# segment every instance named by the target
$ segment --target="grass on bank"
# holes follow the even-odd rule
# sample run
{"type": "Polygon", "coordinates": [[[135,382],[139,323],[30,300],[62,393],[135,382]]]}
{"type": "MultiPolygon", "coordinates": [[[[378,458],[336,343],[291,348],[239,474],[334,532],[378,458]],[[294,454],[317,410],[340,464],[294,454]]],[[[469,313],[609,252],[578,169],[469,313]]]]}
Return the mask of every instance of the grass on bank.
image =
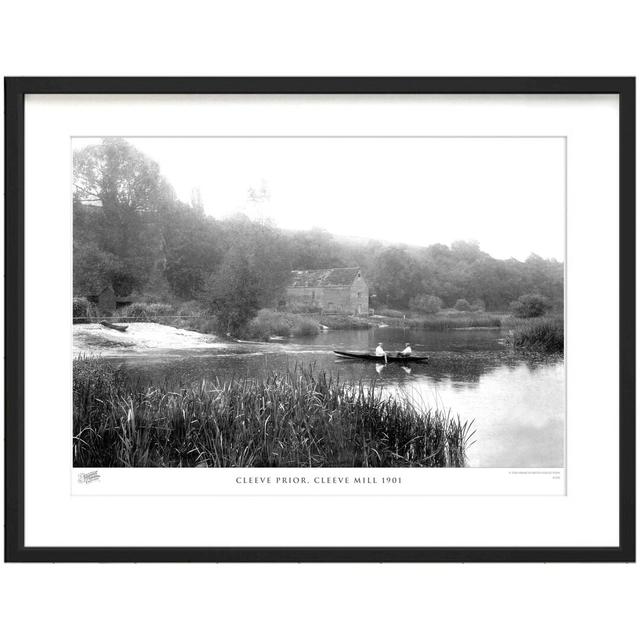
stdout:
{"type": "Polygon", "coordinates": [[[376,312],[376,319],[395,326],[437,331],[442,331],[458,329],[485,328],[501,328],[504,314],[499,312],[489,313],[482,311],[460,311],[453,309],[445,309],[432,313],[427,313],[410,310],[382,309],[376,312]]]}
{"type": "Polygon", "coordinates": [[[323,314],[320,319],[320,323],[329,329],[334,330],[357,329],[366,329],[372,325],[371,321],[364,317],[344,315],[342,314],[323,314]]]}
{"type": "Polygon", "coordinates": [[[494,316],[484,313],[462,313],[458,314],[453,314],[426,316],[419,318],[410,318],[406,320],[406,326],[414,328],[439,331],[458,329],[485,328],[500,328],[502,323],[500,316],[494,316]]]}
{"type": "Polygon", "coordinates": [[[98,359],[79,359],[74,362],[73,458],[75,466],[106,467],[194,467],[462,467],[471,435],[471,424],[440,410],[420,408],[400,394],[387,396],[375,387],[341,382],[326,373],[299,368],[282,374],[273,373],[259,380],[236,379],[223,383],[203,383],[185,388],[143,385],[109,363],[98,359]]]}
{"type": "Polygon", "coordinates": [[[507,341],[510,345],[517,349],[552,354],[563,353],[564,349],[564,328],[563,319],[558,317],[546,318],[525,319],[512,324],[513,327],[510,332],[507,341]]]}

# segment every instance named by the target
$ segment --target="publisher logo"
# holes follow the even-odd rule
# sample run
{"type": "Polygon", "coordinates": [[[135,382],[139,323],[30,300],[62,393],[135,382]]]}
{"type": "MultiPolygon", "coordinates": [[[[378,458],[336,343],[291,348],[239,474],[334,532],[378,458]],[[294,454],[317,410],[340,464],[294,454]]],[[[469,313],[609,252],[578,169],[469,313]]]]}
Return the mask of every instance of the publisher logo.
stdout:
{"type": "Polygon", "coordinates": [[[78,474],[78,482],[82,484],[88,484],[100,480],[100,476],[98,471],[92,471],[90,472],[84,472],[78,474]]]}

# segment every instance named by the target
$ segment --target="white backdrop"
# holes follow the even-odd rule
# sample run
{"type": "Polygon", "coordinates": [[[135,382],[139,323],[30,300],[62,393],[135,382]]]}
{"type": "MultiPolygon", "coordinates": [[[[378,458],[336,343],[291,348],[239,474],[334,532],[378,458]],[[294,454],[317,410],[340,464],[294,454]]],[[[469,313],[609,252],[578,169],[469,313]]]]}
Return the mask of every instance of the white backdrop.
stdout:
{"type": "MultiPolygon", "coordinates": [[[[616,96],[333,96],[67,96],[29,95],[25,107],[25,487],[25,543],[29,546],[530,546],[616,546],[618,539],[618,440],[615,419],[618,403],[618,356],[615,348],[598,349],[598,367],[606,376],[593,375],[593,327],[586,320],[593,312],[593,291],[607,291],[608,341],[617,345],[618,307],[618,100],[616,96]],[[79,488],[71,467],[71,326],[72,240],[70,230],[71,136],[91,134],[117,135],[126,129],[140,135],[489,135],[566,136],[567,206],[566,358],[568,491],[562,469],[550,475],[524,475],[496,469],[432,470],[394,470],[403,483],[384,491],[369,484],[369,492],[339,485],[292,490],[292,485],[243,487],[234,483],[234,470],[101,470],[101,481],[79,488]],[[47,330],[42,330],[40,309],[48,309],[47,330]],[[321,497],[338,493],[339,501],[321,497]],[[592,259],[596,248],[601,260],[592,259]]],[[[525,216],[517,222],[523,234],[532,220],[525,216]]],[[[414,225],[429,225],[427,215],[414,225]]],[[[339,471],[353,478],[357,471],[339,471]]],[[[275,477],[282,472],[261,472],[275,477]]]]}
{"type": "MultiPolygon", "coordinates": [[[[636,3],[616,1],[591,3],[546,1],[519,7],[508,1],[434,3],[418,2],[328,2],[305,9],[296,2],[213,3],[183,1],[176,6],[115,1],[107,6],[73,2],[46,3],[24,2],[2,10],[1,58],[4,75],[276,75],[634,75],[639,72],[636,3]]],[[[14,566],[0,568],[0,609],[10,637],[122,638],[152,635],[157,638],[207,634],[228,638],[357,636],[362,637],[413,637],[424,634],[447,638],[473,634],[482,638],[596,637],[625,635],[638,627],[636,605],[640,576],[637,566],[283,566],[14,566]]]]}

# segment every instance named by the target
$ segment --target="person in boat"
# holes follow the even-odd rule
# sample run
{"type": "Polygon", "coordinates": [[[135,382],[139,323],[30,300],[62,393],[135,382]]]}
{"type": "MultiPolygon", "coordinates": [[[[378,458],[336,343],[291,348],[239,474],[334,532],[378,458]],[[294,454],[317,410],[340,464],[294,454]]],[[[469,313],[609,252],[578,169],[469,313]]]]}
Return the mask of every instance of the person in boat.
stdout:
{"type": "Polygon", "coordinates": [[[401,351],[397,352],[397,357],[403,357],[405,358],[411,356],[412,352],[411,344],[407,342],[404,349],[401,351]]]}
{"type": "Polygon", "coordinates": [[[379,357],[384,357],[385,361],[385,365],[387,362],[387,355],[383,348],[383,344],[381,341],[377,346],[375,351],[375,355],[379,357]]]}

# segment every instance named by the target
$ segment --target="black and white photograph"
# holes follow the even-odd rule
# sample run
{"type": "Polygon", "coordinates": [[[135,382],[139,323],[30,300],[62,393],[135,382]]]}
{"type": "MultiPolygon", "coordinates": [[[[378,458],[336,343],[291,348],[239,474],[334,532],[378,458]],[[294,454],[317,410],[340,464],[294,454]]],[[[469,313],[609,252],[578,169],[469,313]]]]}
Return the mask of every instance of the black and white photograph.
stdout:
{"type": "Polygon", "coordinates": [[[324,640],[329,637],[523,640],[624,637],[637,625],[637,240],[636,85],[640,56],[637,2],[479,2],[322,3],[277,2],[47,3],[28,0],[3,6],[4,144],[4,551],[0,577],[3,637],[84,640],[199,637],[324,640]]]}
{"type": "Polygon", "coordinates": [[[561,136],[337,136],[99,137],[72,138],[73,292],[73,464],[75,468],[138,467],[270,467],[299,468],[422,467],[560,469],[565,467],[565,382],[564,337],[566,187],[566,138],[561,136]]]}
{"type": "Polygon", "coordinates": [[[16,428],[7,432],[9,549],[16,560],[352,562],[627,561],[633,557],[633,319],[634,213],[633,81],[622,78],[431,79],[427,78],[17,79],[8,82],[8,230],[17,243],[8,245],[8,341],[7,417],[16,428]]]}

